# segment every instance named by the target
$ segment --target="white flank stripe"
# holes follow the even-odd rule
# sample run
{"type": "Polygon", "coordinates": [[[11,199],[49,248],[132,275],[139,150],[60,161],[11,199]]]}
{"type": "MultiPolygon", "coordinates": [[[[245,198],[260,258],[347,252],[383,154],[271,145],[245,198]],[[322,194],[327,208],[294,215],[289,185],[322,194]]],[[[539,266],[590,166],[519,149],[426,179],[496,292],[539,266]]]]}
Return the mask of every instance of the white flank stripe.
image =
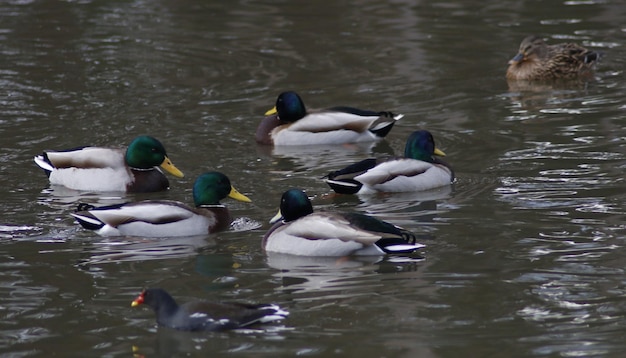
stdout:
{"type": "Polygon", "coordinates": [[[370,128],[371,131],[375,131],[388,126],[391,124],[389,123],[380,123],[378,124],[372,128],[370,128]]]}
{"type": "Polygon", "coordinates": [[[346,182],[337,181],[333,180],[326,179],[328,180],[324,180],[328,183],[331,183],[339,185],[352,187],[356,187],[359,185],[355,184],[346,182]]]}
{"type": "Polygon", "coordinates": [[[207,314],[203,313],[194,313],[189,316],[192,318],[202,318],[207,317],[207,314]]]}
{"type": "Polygon", "coordinates": [[[414,245],[408,244],[404,245],[400,244],[396,245],[392,245],[388,246],[385,247],[386,250],[395,252],[398,251],[416,250],[420,248],[425,247],[425,245],[419,244],[414,245]]]}
{"type": "Polygon", "coordinates": [[[97,219],[72,213],[70,215],[80,220],[96,225],[100,225],[105,224],[97,219]]]}

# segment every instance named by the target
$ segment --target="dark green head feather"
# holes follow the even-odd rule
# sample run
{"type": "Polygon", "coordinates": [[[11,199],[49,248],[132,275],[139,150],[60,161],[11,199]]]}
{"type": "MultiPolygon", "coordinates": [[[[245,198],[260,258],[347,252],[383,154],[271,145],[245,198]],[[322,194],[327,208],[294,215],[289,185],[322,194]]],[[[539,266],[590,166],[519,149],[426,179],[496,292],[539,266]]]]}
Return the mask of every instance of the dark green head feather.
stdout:
{"type": "Polygon", "coordinates": [[[285,192],[284,192],[281,198],[280,211],[285,222],[289,222],[310,214],[313,213],[313,207],[307,195],[302,191],[298,189],[291,189],[285,192]]]}
{"type": "Polygon", "coordinates": [[[433,137],[430,132],[423,130],[419,130],[414,132],[408,137],[405,148],[404,155],[406,158],[410,158],[420,160],[427,162],[433,162],[433,156],[435,152],[435,145],[433,137]]]}
{"type": "Polygon", "coordinates": [[[225,199],[229,194],[231,190],[231,182],[227,176],[219,172],[207,172],[200,175],[196,180],[193,187],[193,193],[194,203],[196,206],[207,205],[219,205],[220,200],[225,199]]]}
{"type": "Polygon", "coordinates": [[[159,166],[164,160],[167,155],[164,146],[156,139],[150,136],[139,136],[132,141],[128,147],[125,154],[125,160],[128,166],[132,168],[145,169],[149,169],[155,166],[159,166]]]}
{"type": "Polygon", "coordinates": [[[279,119],[284,122],[294,122],[302,118],[307,114],[305,106],[300,96],[295,92],[291,91],[287,91],[280,94],[277,99],[276,104],[276,108],[278,115],[279,119]]]}

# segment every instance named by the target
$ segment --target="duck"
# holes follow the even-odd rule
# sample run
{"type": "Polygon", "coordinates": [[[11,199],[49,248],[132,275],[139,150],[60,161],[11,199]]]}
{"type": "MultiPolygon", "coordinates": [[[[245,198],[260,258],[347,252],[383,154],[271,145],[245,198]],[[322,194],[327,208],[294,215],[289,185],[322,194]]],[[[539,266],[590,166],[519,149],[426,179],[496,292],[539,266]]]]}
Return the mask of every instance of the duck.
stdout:
{"type": "Polygon", "coordinates": [[[139,193],[163,191],[169,189],[169,181],[160,169],[161,168],[176,177],[181,178],[185,175],[171,162],[162,143],[154,137],[143,135],[133,139],[126,149],[86,146],[60,151],[45,151],[40,155],[34,156],[34,161],[47,175],[51,184],[61,185],[76,190],[105,192],[110,191],[118,191],[132,193],[139,193]]]}
{"type": "Polygon", "coordinates": [[[290,313],[275,304],[253,304],[212,302],[204,300],[197,300],[184,303],[179,305],[173,297],[165,290],[161,288],[145,288],[131,303],[131,307],[145,305],[149,307],[155,312],[157,325],[177,330],[194,332],[201,331],[221,331],[241,329],[256,325],[284,320],[290,313]]]}
{"type": "Polygon", "coordinates": [[[83,228],[94,231],[102,236],[127,236],[160,237],[192,236],[209,234],[227,229],[233,220],[229,210],[219,202],[227,197],[244,202],[252,202],[248,197],[238,192],[232,185],[228,177],[222,173],[213,171],[201,174],[196,180],[193,187],[193,196],[195,207],[191,207],[181,202],[169,200],[148,200],[98,207],[83,203],[78,204],[76,212],[70,214],[83,228]]]}
{"type": "Polygon", "coordinates": [[[404,157],[389,156],[365,159],[350,165],[342,169],[330,172],[326,177],[325,181],[337,194],[371,194],[381,192],[407,192],[424,191],[449,185],[455,181],[455,173],[449,164],[439,158],[445,156],[445,153],[436,147],[432,134],[426,130],[418,130],[410,134],[405,145],[404,157]]]}
{"type": "Polygon", "coordinates": [[[262,245],[264,252],[305,256],[330,257],[363,256],[393,254],[410,254],[425,246],[416,242],[417,238],[412,232],[365,214],[350,212],[314,212],[310,199],[301,189],[294,188],[286,191],[282,194],[279,212],[270,221],[273,225],[263,237],[262,245]]]}
{"type": "Polygon", "coordinates": [[[507,79],[512,80],[570,80],[591,75],[594,66],[600,58],[601,54],[597,52],[589,50],[575,43],[564,43],[549,45],[539,36],[531,35],[523,39],[519,47],[519,51],[508,63],[508,68],[506,74],[507,79]]]}
{"type": "Polygon", "coordinates": [[[374,111],[342,106],[316,111],[308,111],[301,97],[295,91],[287,91],[279,94],[274,107],[266,112],[265,117],[259,125],[256,132],[256,143],[278,146],[291,146],[356,143],[377,141],[385,137],[391,130],[396,121],[405,116],[387,111],[374,111]]]}

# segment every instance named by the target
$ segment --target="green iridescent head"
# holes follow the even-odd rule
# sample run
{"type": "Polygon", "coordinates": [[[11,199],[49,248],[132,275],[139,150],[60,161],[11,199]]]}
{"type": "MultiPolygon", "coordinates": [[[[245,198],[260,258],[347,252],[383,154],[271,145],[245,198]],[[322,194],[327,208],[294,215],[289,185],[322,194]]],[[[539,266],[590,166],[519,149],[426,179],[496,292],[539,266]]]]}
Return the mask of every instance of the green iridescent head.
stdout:
{"type": "Polygon", "coordinates": [[[266,111],[266,115],[278,113],[278,117],[281,121],[286,122],[294,122],[302,118],[307,114],[305,106],[300,96],[295,92],[291,91],[287,91],[280,94],[277,99],[275,107],[267,112],[266,111]]]}
{"type": "Polygon", "coordinates": [[[252,202],[249,198],[237,191],[232,185],[228,177],[220,172],[207,172],[200,175],[196,180],[193,187],[193,193],[194,203],[196,206],[209,205],[219,205],[221,200],[230,197],[236,200],[247,202],[252,202]]]}
{"type": "Polygon", "coordinates": [[[183,177],[183,173],[174,166],[167,156],[166,150],[160,141],[150,136],[139,136],[132,141],[128,147],[125,154],[125,160],[127,165],[132,168],[141,169],[150,169],[156,166],[160,166],[173,175],[179,177],[183,177]]]}
{"type": "Polygon", "coordinates": [[[430,132],[423,130],[419,130],[414,132],[408,137],[405,148],[404,155],[406,158],[410,158],[420,160],[427,162],[433,162],[433,155],[441,156],[445,156],[445,153],[435,147],[434,139],[430,132]]]}
{"type": "Polygon", "coordinates": [[[290,189],[283,193],[281,200],[279,213],[269,222],[273,223],[281,219],[287,222],[293,221],[299,218],[313,213],[313,207],[307,195],[302,190],[296,189],[290,189]]]}

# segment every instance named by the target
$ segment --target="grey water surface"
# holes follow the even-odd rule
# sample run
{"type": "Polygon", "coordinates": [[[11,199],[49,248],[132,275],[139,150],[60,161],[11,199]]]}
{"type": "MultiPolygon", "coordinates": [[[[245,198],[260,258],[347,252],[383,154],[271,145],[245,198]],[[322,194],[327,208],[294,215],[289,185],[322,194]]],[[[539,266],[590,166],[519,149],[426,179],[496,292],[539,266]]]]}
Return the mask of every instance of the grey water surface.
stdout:
{"type": "Polygon", "coordinates": [[[0,2],[0,210],[0,355],[4,357],[41,356],[171,357],[175,356],[517,357],[617,357],[626,351],[626,101],[625,68],[626,6],[622,1],[492,1],[387,1],[173,1],[45,1],[13,0],[0,2]],[[265,254],[259,245],[285,189],[303,187],[319,210],[353,210],[371,214],[415,231],[427,246],[419,258],[314,259],[265,254]],[[191,203],[191,185],[198,174],[208,170],[222,170],[254,203],[224,201],[238,219],[232,230],[204,237],[160,239],[130,237],[104,238],[78,227],[69,215],[78,202],[105,204],[159,197],[191,203]],[[62,149],[84,145],[123,146],[139,134],[152,134],[164,143],[173,162],[187,175],[182,180],[170,176],[171,191],[149,194],[91,193],[51,186],[31,158],[45,149],[62,149]],[[406,114],[386,139],[376,144],[294,148],[259,147],[254,140],[255,128],[280,91],[297,90],[311,107],[346,105],[406,114]],[[429,192],[356,197],[333,195],[321,178],[330,171],[371,155],[401,153],[408,133],[421,128],[430,130],[459,178],[452,188],[429,192]],[[129,306],[142,287],[165,287],[181,301],[193,299],[278,303],[292,312],[288,320],[263,332],[193,334],[157,328],[151,310],[129,306]],[[539,33],[551,42],[573,41],[605,53],[592,81],[557,85],[507,83],[503,75],[523,36],[539,33]]]}

